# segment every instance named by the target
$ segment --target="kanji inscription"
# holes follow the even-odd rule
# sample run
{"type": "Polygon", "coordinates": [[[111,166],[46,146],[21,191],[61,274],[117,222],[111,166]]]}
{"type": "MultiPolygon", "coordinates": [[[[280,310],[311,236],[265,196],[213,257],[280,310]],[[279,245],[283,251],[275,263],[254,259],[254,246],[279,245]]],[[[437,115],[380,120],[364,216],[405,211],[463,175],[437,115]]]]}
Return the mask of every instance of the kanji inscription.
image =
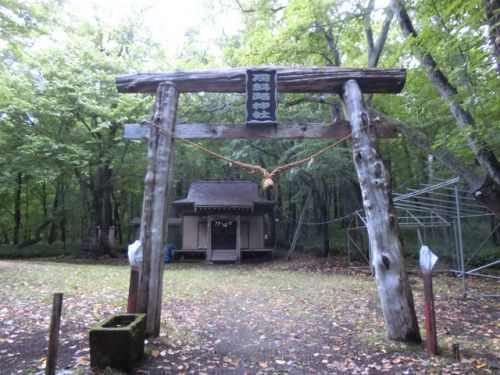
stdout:
{"type": "Polygon", "coordinates": [[[246,125],[273,125],[277,123],[276,115],[277,97],[277,74],[276,70],[265,69],[253,70],[246,70],[246,125]]]}

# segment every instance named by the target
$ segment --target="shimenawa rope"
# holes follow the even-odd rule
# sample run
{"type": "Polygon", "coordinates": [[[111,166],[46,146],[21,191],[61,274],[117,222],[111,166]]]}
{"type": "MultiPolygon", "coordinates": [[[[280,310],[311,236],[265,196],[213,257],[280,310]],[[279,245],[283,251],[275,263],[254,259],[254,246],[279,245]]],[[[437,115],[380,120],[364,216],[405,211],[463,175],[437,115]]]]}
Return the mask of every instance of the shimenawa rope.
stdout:
{"type": "MultiPolygon", "coordinates": [[[[182,141],[200,150],[209,155],[227,161],[230,166],[235,165],[254,172],[258,172],[263,176],[261,184],[264,190],[272,189],[274,186],[273,178],[277,176],[284,171],[303,164],[320,156],[340,143],[352,137],[353,133],[352,132],[313,154],[305,158],[295,161],[283,164],[275,168],[270,172],[261,166],[247,163],[232,159],[208,149],[188,139],[179,136],[167,129],[163,128],[156,124],[149,122],[144,122],[164,133],[182,141]]],[[[370,126],[369,125],[358,130],[358,132],[370,126]]]]}

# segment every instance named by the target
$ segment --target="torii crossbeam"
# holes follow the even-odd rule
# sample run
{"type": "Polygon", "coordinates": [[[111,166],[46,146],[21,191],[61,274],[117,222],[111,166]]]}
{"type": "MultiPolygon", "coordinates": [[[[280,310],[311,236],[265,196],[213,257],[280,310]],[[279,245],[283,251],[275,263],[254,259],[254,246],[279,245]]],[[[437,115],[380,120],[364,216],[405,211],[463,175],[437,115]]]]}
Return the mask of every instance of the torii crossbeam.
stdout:
{"type": "MultiPolygon", "coordinates": [[[[277,71],[278,81],[277,90],[282,93],[342,93],[344,84],[349,80],[356,80],[363,93],[399,93],[404,86],[406,77],[406,69],[364,68],[312,67],[303,68],[281,67],[266,67],[277,71]]],[[[126,93],[155,93],[160,82],[172,82],[176,87],[177,92],[216,92],[220,93],[229,92],[245,92],[245,73],[250,67],[241,68],[206,70],[176,70],[171,72],[157,73],[145,73],[126,75],[120,75],[116,77],[116,86],[119,92],[126,93]]]]}

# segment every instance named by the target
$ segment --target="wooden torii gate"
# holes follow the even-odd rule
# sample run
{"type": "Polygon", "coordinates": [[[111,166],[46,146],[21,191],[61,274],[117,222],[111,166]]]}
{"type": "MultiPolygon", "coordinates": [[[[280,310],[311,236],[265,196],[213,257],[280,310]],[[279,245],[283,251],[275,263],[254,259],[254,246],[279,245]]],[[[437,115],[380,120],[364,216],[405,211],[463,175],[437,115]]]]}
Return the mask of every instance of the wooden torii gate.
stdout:
{"type": "Polygon", "coordinates": [[[342,95],[347,121],[338,121],[328,124],[280,124],[263,127],[249,127],[243,124],[175,124],[175,119],[179,92],[245,92],[246,68],[211,70],[179,70],[163,73],[148,73],[116,76],[116,86],[120,93],[156,93],[151,125],[142,127],[130,126],[125,130],[129,137],[143,137],[149,139],[147,165],[141,225],[141,240],[143,248],[143,259],[139,284],[138,311],[147,313],[147,334],[158,337],[160,329],[163,274],[162,252],[165,242],[170,196],[169,188],[172,177],[172,147],[174,138],[195,139],[219,138],[226,139],[340,138],[352,133],[353,156],[361,188],[367,219],[367,225],[379,293],[385,324],[391,339],[407,341],[421,341],[415,315],[410,285],[404,267],[397,223],[392,210],[392,200],[388,174],[375,143],[376,137],[389,137],[395,135],[391,129],[371,123],[363,103],[362,93],[399,93],[405,84],[406,73],[405,69],[305,68],[272,67],[277,73],[277,91],[283,93],[329,93],[342,95]]]}

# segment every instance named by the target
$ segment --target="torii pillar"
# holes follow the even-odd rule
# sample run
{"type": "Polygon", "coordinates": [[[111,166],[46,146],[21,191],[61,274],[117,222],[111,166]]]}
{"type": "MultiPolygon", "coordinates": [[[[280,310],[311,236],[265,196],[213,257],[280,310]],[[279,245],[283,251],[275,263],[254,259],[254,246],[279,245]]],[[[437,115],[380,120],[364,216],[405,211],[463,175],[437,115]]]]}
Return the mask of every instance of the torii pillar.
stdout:
{"type": "Polygon", "coordinates": [[[165,82],[158,85],[153,113],[148,146],[147,167],[145,182],[141,227],[141,239],[143,255],[143,260],[140,273],[137,310],[147,314],[146,334],[155,337],[159,335],[160,329],[162,297],[163,273],[164,264],[162,255],[167,235],[170,194],[170,188],[172,177],[172,164],[173,134],[175,123],[178,95],[175,85],[170,82],[165,82]]]}

